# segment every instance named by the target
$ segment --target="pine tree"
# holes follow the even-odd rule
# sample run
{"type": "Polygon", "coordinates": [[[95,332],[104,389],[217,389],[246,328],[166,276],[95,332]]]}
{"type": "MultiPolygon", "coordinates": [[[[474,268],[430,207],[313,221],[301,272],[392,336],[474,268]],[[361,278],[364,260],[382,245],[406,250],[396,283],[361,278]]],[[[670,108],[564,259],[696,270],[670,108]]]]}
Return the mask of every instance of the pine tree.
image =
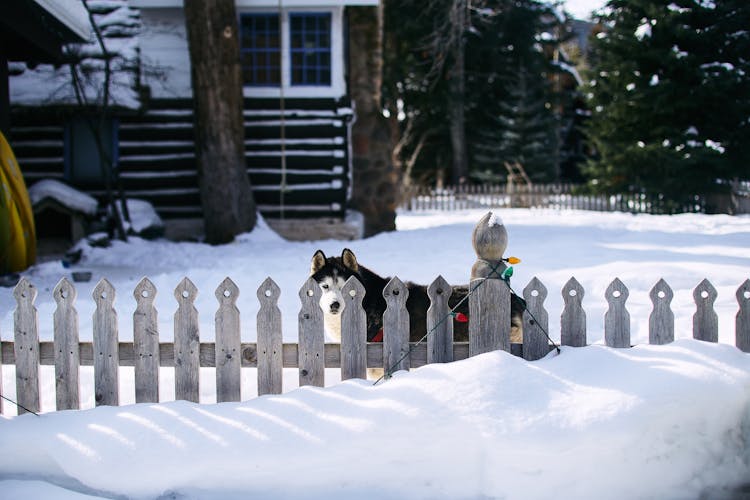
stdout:
{"type": "Polygon", "coordinates": [[[750,3],[743,0],[676,0],[668,3],[657,0],[611,0],[608,4],[608,14],[601,18],[605,31],[592,43],[593,57],[588,93],[592,115],[587,132],[598,153],[598,158],[589,162],[586,171],[596,189],[612,192],[638,190],[660,195],[677,208],[692,195],[715,193],[726,189],[726,181],[735,176],[747,176],[749,154],[746,146],[750,137],[750,64],[747,57],[750,49],[750,3]]]}
{"type": "MultiPolygon", "coordinates": [[[[471,2],[466,30],[465,85],[464,98],[466,139],[471,177],[476,180],[500,180],[505,178],[504,161],[529,162],[530,174],[539,181],[556,177],[558,122],[555,115],[558,104],[550,82],[555,69],[551,63],[551,47],[558,43],[556,28],[561,21],[548,4],[537,0],[488,0],[471,2]]],[[[435,57],[451,58],[451,54],[433,52],[435,31],[443,24],[435,21],[440,11],[447,11],[454,2],[447,0],[424,2],[393,0],[386,4],[386,53],[384,101],[394,120],[400,110],[404,118],[399,129],[400,141],[395,154],[404,162],[406,174],[418,179],[433,179],[437,170],[450,171],[453,157],[450,102],[455,102],[452,79],[456,77],[447,70],[435,75],[435,57]],[[397,102],[402,103],[402,108],[397,110],[397,102]]],[[[448,60],[441,68],[451,68],[448,60]]]]}

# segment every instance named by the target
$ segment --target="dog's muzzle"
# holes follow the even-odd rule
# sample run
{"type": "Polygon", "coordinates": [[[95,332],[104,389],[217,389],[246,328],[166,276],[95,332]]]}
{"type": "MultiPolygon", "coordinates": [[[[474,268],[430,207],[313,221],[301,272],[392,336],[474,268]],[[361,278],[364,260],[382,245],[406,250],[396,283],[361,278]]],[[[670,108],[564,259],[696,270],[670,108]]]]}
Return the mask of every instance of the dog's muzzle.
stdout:
{"type": "Polygon", "coordinates": [[[341,308],[341,304],[337,301],[333,301],[332,303],[331,301],[329,308],[330,308],[330,312],[334,314],[338,314],[339,313],[341,308]]]}

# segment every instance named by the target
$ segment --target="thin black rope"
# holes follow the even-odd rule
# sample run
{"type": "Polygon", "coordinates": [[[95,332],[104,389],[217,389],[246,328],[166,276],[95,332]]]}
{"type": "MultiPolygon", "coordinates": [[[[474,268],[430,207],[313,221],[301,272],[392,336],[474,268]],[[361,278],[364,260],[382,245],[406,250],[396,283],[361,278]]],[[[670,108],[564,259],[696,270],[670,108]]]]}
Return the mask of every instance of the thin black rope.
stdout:
{"type": "MultiPolygon", "coordinates": [[[[393,369],[397,366],[412,353],[414,349],[428,338],[447,318],[455,316],[455,310],[464,302],[468,299],[470,295],[476,291],[488,278],[485,278],[472,288],[471,285],[468,293],[457,303],[451,308],[449,312],[445,315],[421,338],[415,343],[410,345],[408,350],[394,363],[386,370],[385,370],[383,375],[376,380],[372,385],[377,385],[380,381],[390,379],[393,373],[393,369]]],[[[496,274],[502,279],[502,275],[497,273],[497,268],[505,261],[501,259],[493,266],[489,274],[489,275],[496,274]]]]}
{"type": "Polygon", "coordinates": [[[31,410],[25,407],[19,403],[1,394],[0,393],[0,398],[1,398],[13,404],[29,413],[31,413],[37,416],[37,417],[41,417],[38,413],[31,410]]]}
{"type": "MultiPolygon", "coordinates": [[[[526,307],[523,312],[528,314],[534,322],[534,323],[545,335],[548,340],[553,346],[556,350],[559,355],[562,352],[559,346],[554,342],[546,330],[536,318],[530,310],[526,307]]],[[[518,296],[518,294],[514,291],[509,282],[509,280],[503,279],[501,278],[506,284],[513,295],[518,296]]]]}

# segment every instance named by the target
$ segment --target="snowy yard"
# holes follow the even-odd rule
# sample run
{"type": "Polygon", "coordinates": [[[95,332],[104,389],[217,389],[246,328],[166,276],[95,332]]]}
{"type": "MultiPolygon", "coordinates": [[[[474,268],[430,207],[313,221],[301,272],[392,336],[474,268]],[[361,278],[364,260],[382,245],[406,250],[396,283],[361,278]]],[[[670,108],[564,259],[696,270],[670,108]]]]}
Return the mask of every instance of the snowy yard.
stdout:
{"type": "MultiPolygon", "coordinates": [[[[116,498],[290,498],[676,498],[723,498],[750,478],[750,356],[734,348],[734,320],[738,307],[735,291],[750,275],[750,218],[700,215],[658,216],[557,211],[502,210],[509,237],[508,254],[521,258],[511,283],[519,293],[534,275],[547,286],[551,336],[559,341],[562,286],[573,276],[584,286],[589,348],[568,349],[531,364],[499,351],[448,365],[432,365],[401,374],[376,387],[362,380],[340,383],[327,373],[327,389],[295,389],[296,370],[287,370],[284,396],[255,398],[254,369],[243,369],[243,403],[205,404],[215,402],[213,369],[201,369],[201,405],[175,401],[0,419],[0,498],[84,498],[88,495],[116,498]],[[628,286],[633,349],[616,350],[602,347],[606,288],[616,276],[628,286]],[[662,277],[673,288],[676,342],[668,346],[647,346],[651,288],[662,277]],[[693,289],[705,277],[718,289],[719,345],[692,341],[693,289]]],[[[360,241],[285,242],[263,226],[225,247],[133,240],[104,249],[87,248],[76,269],[93,271],[92,282],[77,284],[81,340],[91,340],[92,288],[104,276],[115,286],[121,340],[132,340],[133,288],[146,275],[159,290],[156,300],[162,341],[171,341],[175,287],[185,275],[197,285],[202,341],[212,340],[217,286],[227,275],[239,285],[243,342],[255,341],[256,289],[268,275],[280,285],[285,342],[296,339],[299,288],[305,280],[313,252],[320,247],[331,256],[351,247],[363,264],[384,275],[428,284],[439,274],[454,284],[466,283],[474,259],[470,231],[483,212],[400,214],[397,231],[360,241]]],[[[59,279],[72,271],[54,262],[36,266],[24,275],[37,286],[41,340],[51,340],[54,303],[50,293],[59,279]]],[[[14,300],[10,289],[0,289],[0,336],[12,340],[14,300]]],[[[43,411],[54,410],[53,367],[43,367],[43,411]]],[[[132,368],[121,368],[120,388],[123,405],[134,401],[132,368]]],[[[91,368],[82,368],[83,406],[93,408],[91,368]]],[[[13,367],[3,366],[3,395],[15,396],[13,367]]],[[[167,400],[175,393],[166,368],[160,391],[167,400]]]]}

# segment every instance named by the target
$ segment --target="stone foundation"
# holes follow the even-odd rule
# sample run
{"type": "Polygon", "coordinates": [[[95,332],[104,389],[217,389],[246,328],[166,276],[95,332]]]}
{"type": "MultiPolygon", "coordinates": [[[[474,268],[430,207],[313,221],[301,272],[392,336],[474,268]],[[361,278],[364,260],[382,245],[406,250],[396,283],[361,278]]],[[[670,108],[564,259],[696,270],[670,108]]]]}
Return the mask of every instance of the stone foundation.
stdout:
{"type": "MultiPolygon", "coordinates": [[[[361,239],[364,235],[364,218],[361,213],[354,211],[347,211],[346,219],[332,218],[298,219],[291,218],[279,219],[264,219],[265,223],[272,229],[284,238],[291,241],[311,241],[327,239],[346,240],[361,239]]],[[[202,219],[164,219],[166,238],[175,241],[199,241],[203,239],[204,229],[202,219]]],[[[264,223],[259,220],[259,224],[264,223]]]]}

